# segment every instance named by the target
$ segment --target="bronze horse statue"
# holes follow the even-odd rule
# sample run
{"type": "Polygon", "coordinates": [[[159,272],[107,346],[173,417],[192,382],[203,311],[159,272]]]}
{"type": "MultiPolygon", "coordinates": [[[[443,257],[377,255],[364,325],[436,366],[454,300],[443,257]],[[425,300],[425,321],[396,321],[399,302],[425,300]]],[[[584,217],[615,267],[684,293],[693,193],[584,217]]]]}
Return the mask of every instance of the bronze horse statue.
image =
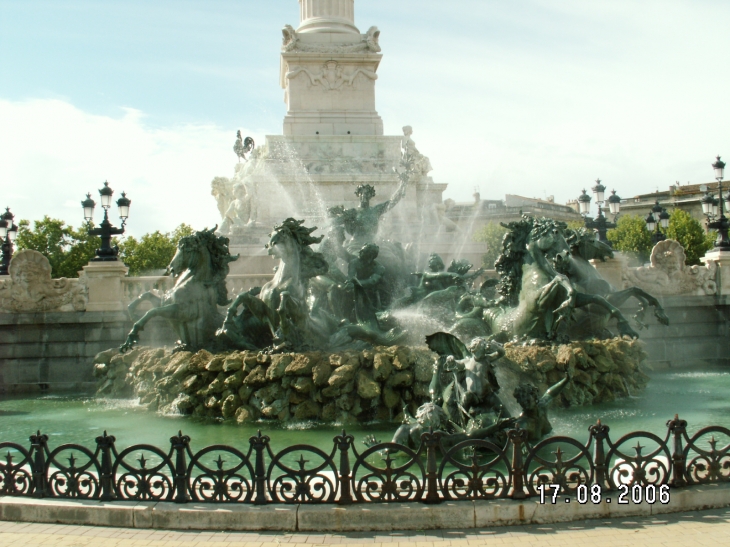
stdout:
{"type": "MultiPolygon", "coordinates": [[[[647,307],[653,307],[655,317],[661,325],[669,325],[669,320],[659,301],[652,295],[637,287],[630,287],[620,290],[612,287],[588,260],[599,260],[603,261],[607,258],[613,258],[613,251],[610,246],[596,239],[591,231],[582,228],[571,232],[567,238],[570,249],[570,259],[564,262],[563,267],[564,272],[573,282],[578,290],[588,294],[599,295],[614,306],[619,306],[631,298],[635,298],[639,304],[639,309],[633,317],[639,329],[647,328],[643,321],[647,307]]],[[[584,338],[588,336],[606,336],[612,334],[606,329],[608,317],[603,310],[594,306],[590,306],[577,311],[574,323],[571,329],[571,336],[577,338],[584,338]]]]}
{"type": "Polygon", "coordinates": [[[217,307],[229,304],[225,281],[229,271],[229,263],[236,260],[238,256],[231,256],[228,247],[228,238],[215,235],[215,229],[204,230],[180,239],[177,250],[168,267],[167,273],[175,279],[174,287],[161,295],[156,292],[144,292],[127,307],[134,318],[137,307],[144,301],[152,302],[154,307],[145,313],[133,326],[120,350],[124,352],[130,349],[139,342],[139,333],[152,318],[161,317],[169,321],[179,337],[176,349],[195,350],[210,346],[215,342],[215,333],[223,320],[217,307]]]}
{"type": "Polygon", "coordinates": [[[266,246],[269,255],[279,260],[273,279],[260,288],[256,288],[238,295],[229,308],[225,321],[218,335],[223,342],[239,349],[262,349],[269,346],[272,350],[301,349],[307,347],[320,347],[326,343],[327,335],[311,320],[308,302],[309,279],[327,273],[328,265],[323,255],[312,250],[310,246],[321,241],[323,237],[314,237],[310,234],[317,229],[303,226],[304,221],[288,218],[283,223],[276,225],[266,246]]]}
{"type": "Polygon", "coordinates": [[[500,280],[496,287],[499,298],[492,301],[479,294],[466,293],[457,306],[457,321],[452,330],[465,336],[497,335],[501,339],[524,338],[542,340],[557,340],[588,336],[614,336],[606,327],[610,319],[615,319],[619,336],[639,337],[617,306],[632,295],[656,307],[654,312],[662,323],[666,317],[657,300],[638,288],[615,293],[581,253],[593,259],[604,249],[589,242],[587,234],[580,234],[568,229],[564,223],[544,218],[538,219],[524,215],[521,220],[505,226],[510,230],[504,237],[502,254],[495,264],[500,280]],[[578,321],[579,316],[585,315],[598,321],[578,321]],[[581,326],[588,328],[579,333],[581,326]]]}

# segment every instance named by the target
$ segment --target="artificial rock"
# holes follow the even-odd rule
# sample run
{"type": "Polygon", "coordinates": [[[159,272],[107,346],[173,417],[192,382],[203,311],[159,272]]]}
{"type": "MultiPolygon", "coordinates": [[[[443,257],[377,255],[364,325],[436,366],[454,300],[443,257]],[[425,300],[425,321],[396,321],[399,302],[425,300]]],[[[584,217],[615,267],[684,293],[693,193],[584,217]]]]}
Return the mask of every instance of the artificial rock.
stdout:
{"type": "MultiPolygon", "coordinates": [[[[429,398],[429,387],[436,355],[424,347],[378,347],[360,352],[288,354],[267,355],[248,351],[216,355],[203,351],[194,354],[142,347],[122,356],[109,351],[96,355],[94,370],[98,381],[97,397],[136,397],[151,410],[230,419],[243,424],[262,417],[277,420],[316,420],[333,423],[346,423],[402,419],[403,404],[412,413],[429,398]],[[220,362],[220,370],[209,371],[207,364],[220,362]],[[231,362],[240,363],[241,367],[224,365],[231,362]]],[[[511,377],[530,382],[542,391],[566,375],[572,379],[557,401],[564,406],[578,406],[612,401],[618,398],[636,395],[645,387],[648,378],[640,369],[646,355],[639,340],[616,339],[576,342],[558,346],[524,346],[507,343],[504,356],[495,365],[499,379],[511,377]]],[[[508,400],[513,396],[504,389],[499,395],[508,400]]]]}

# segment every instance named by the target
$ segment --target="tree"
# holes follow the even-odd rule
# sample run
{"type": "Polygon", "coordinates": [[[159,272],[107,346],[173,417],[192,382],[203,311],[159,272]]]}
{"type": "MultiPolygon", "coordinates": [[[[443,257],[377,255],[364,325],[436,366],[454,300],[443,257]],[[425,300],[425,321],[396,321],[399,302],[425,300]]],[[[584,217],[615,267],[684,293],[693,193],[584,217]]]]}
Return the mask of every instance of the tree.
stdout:
{"type": "Polygon", "coordinates": [[[483,266],[489,269],[494,269],[494,264],[501,253],[502,249],[502,243],[504,236],[508,230],[498,223],[490,222],[474,233],[473,237],[473,241],[477,242],[486,243],[487,249],[486,253],[482,257],[483,266]]]}
{"type": "Polygon", "coordinates": [[[171,232],[165,233],[158,231],[144,235],[138,240],[131,235],[119,244],[120,252],[120,258],[129,268],[129,276],[135,276],[149,274],[166,268],[175,254],[180,238],[193,234],[194,230],[188,224],[182,224],[171,232]]]}
{"type": "Polygon", "coordinates": [[[716,235],[714,232],[706,233],[700,223],[684,210],[679,209],[675,209],[670,216],[667,232],[667,237],[676,240],[683,246],[686,256],[686,265],[693,265],[700,264],[700,259],[707,251],[713,247],[716,235]]]}
{"type": "Polygon", "coordinates": [[[581,220],[572,220],[574,221],[569,221],[565,224],[567,224],[567,228],[571,230],[580,230],[580,229],[585,227],[585,221],[581,220]]]}
{"type": "Polygon", "coordinates": [[[33,229],[31,229],[29,220],[22,220],[18,223],[19,228],[16,243],[17,249],[28,249],[35,250],[45,255],[50,261],[53,278],[66,277],[77,277],[80,270],[93,258],[95,251],[101,244],[100,238],[89,236],[85,227],[76,230],[71,226],[66,226],[64,221],[45,216],[41,221],[35,221],[33,229]]]}
{"type": "Polygon", "coordinates": [[[618,218],[616,228],[607,232],[607,238],[611,243],[614,250],[624,252],[637,258],[641,263],[645,263],[649,258],[653,246],[651,233],[647,230],[645,221],[642,217],[634,215],[624,215],[618,218]]]}

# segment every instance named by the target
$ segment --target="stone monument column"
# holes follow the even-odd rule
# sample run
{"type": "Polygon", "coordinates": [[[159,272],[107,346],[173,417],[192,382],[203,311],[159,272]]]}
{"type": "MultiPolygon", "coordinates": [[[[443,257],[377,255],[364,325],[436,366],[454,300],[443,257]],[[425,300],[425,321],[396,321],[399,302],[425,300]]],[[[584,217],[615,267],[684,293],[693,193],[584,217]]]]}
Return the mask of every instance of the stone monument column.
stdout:
{"type": "Polygon", "coordinates": [[[299,0],[300,6],[300,24],[297,30],[298,33],[327,32],[352,33],[360,34],[354,23],[354,0],[299,0]]]}
{"type": "Polygon", "coordinates": [[[300,23],[296,31],[290,24],[283,28],[280,83],[285,92],[287,108],[283,131],[284,136],[383,136],[383,123],[375,108],[375,83],[378,77],[376,73],[382,57],[378,41],[380,32],[373,26],[363,35],[354,24],[354,0],[300,0],[300,23]]]}

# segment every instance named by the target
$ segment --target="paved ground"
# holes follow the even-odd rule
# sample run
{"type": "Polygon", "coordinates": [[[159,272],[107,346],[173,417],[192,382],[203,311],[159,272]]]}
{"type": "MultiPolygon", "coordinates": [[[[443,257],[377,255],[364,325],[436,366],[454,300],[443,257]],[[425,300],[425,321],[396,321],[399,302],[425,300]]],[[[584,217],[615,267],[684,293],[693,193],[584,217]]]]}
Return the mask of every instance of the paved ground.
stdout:
{"type": "Polygon", "coordinates": [[[316,534],[266,533],[186,532],[4,522],[0,522],[0,547],[10,547],[26,545],[40,546],[79,547],[87,546],[152,547],[229,547],[239,546],[254,547],[277,547],[282,544],[312,547],[318,545],[346,544],[350,547],[358,545],[373,547],[381,544],[396,547],[395,543],[411,547],[432,547],[494,545],[538,545],[548,547],[569,546],[573,547],[658,546],[668,547],[705,546],[721,547],[730,544],[730,508],[667,515],[660,518],[654,517],[607,521],[595,520],[549,525],[535,525],[466,531],[384,532],[374,533],[316,534]]]}

